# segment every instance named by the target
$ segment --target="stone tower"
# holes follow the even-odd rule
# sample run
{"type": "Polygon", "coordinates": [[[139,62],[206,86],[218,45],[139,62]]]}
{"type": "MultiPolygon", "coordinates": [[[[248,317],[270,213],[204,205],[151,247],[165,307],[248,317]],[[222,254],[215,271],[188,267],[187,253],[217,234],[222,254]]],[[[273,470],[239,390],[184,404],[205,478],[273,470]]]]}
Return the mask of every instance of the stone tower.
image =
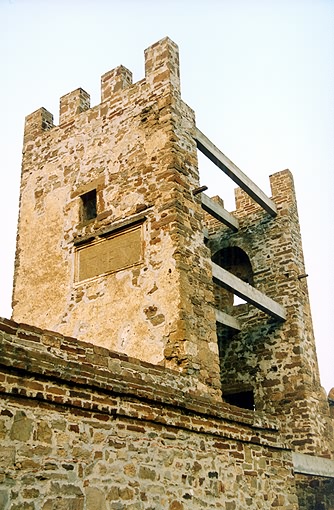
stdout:
{"type": "Polygon", "coordinates": [[[54,126],[52,115],[43,108],[26,117],[23,158],[20,213],[13,299],[13,319],[46,328],[154,363],[178,368],[199,375],[198,384],[203,384],[218,394],[220,386],[214,311],[211,305],[212,284],[210,259],[203,241],[202,211],[199,199],[192,194],[199,185],[196,142],[194,138],[194,113],[180,98],[178,48],[167,37],[145,51],[145,78],[133,85],[131,72],[122,66],[106,73],[101,79],[101,104],[90,109],[89,95],[81,88],[61,97],[59,126],[54,126]]]}
{"type": "Polygon", "coordinates": [[[333,453],[332,428],[327,401],[320,387],[296,203],[291,175],[287,170],[271,176],[272,198],[268,197],[197,129],[194,113],[180,98],[178,48],[166,37],[145,51],[145,79],[133,84],[130,70],[121,66],[102,76],[100,104],[90,109],[89,96],[82,88],[61,97],[59,126],[54,126],[52,115],[43,108],[27,116],[25,125],[20,209],[13,297],[13,320],[50,330],[138,358],[143,361],[178,370],[192,379],[197,395],[208,394],[218,400],[222,397],[231,404],[280,416],[285,438],[296,451],[329,457],[333,453]],[[211,199],[205,195],[199,181],[197,154],[198,148],[241,187],[236,192],[236,210],[232,215],[224,209],[221,198],[211,199]],[[234,304],[233,293],[246,300],[247,304],[234,304]]]}

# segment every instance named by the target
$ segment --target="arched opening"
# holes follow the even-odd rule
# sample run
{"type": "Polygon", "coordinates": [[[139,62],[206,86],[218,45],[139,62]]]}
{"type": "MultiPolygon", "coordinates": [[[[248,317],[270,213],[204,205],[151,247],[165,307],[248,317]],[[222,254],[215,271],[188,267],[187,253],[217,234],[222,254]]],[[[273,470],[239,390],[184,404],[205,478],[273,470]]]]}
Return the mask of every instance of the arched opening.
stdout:
{"type": "MultiPolygon", "coordinates": [[[[242,249],[236,246],[232,246],[230,247],[226,247],[221,249],[213,255],[212,260],[215,263],[228,271],[250,285],[254,284],[252,267],[248,256],[242,249]]],[[[216,307],[220,310],[230,313],[232,312],[233,306],[244,303],[244,301],[218,285],[214,283],[215,301],[216,307]]]]}

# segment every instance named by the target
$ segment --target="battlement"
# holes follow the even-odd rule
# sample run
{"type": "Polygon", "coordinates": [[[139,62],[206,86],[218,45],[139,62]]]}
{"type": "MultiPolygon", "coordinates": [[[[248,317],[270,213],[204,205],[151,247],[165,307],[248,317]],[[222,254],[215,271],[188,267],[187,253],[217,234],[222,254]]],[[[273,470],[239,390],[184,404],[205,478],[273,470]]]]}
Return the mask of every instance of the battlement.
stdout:
{"type": "Polygon", "coordinates": [[[123,66],[122,65],[104,74],[101,78],[101,102],[109,100],[115,94],[119,92],[132,84],[132,72],[123,66]]]}
{"type": "MultiPolygon", "coordinates": [[[[122,65],[119,66],[105,73],[101,78],[101,104],[107,101],[111,101],[118,95],[133,85],[139,87],[147,87],[162,92],[167,91],[180,96],[180,84],[179,53],[178,46],[170,39],[167,36],[146,49],[144,53],[145,59],[145,78],[133,84],[131,71],[122,65]]],[[[69,123],[74,122],[77,117],[82,113],[90,109],[90,94],[81,88],[78,88],[60,97],[59,127],[63,127],[69,123]]],[[[24,137],[24,143],[30,142],[39,136],[55,127],[53,120],[53,114],[43,107],[27,116],[25,120],[24,137]]],[[[99,112],[103,116],[103,110],[99,112]]],[[[97,109],[101,105],[97,105],[97,109]]]]}
{"type": "MultiPolygon", "coordinates": [[[[272,195],[271,196],[272,201],[274,202],[278,209],[282,208],[284,204],[290,203],[291,204],[296,204],[296,200],[294,182],[292,174],[289,169],[285,169],[269,176],[271,191],[272,195]]],[[[251,196],[245,191],[239,187],[235,189],[236,214],[249,214],[257,211],[261,211],[261,206],[253,200],[251,196]]]]}
{"type": "Polygon", "coordinates": [[[79,88],[61,97],[60,101],[59,124],[61,125],[68,122],[73,120],[75,116],[89,109],[90,107],[90,95],[85,91],[81,88],[79,88]]]}

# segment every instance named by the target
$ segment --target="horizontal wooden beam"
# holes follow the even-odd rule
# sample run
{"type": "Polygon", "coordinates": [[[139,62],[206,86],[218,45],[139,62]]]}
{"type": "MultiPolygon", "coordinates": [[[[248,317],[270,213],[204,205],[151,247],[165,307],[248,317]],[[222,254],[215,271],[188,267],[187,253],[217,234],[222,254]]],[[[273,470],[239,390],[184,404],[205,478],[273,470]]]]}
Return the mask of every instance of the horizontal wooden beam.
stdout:
{"type": "Polygon", "coordinates": [[[213,200],[206,194],[202,193],[201,195],[202,203],[202,208],[207,212],[220,221],[235,231],[237,231],[239,227],[238,220],[223,207],[219,204],[213,200]]]}
{"type": "Polygon", "coordinates": [[[256,202],[271,215],[274,217],[277,215],[277,209],[275,203],[245,174],[228,158],[196,127],[195,138],[198,149],[226,174],[256,202]]]}
{"type": "Polygon", "coordinates": [[[320,476],[323,477],[334,478],[334,460],[302,453],[296,452],[292,452],[292,458],[294,470],[295,472],[310,475],[320,476]]]}
{"type": "Polygon", "coordinates": [[[234,317],[220,310],[216,309],[215,308],[216,318],[216,322],[223,325],[236,330],[239,331],[241,330],[241,326],[239,321],[234,317]]]}
{"type": "Polygon", "coordinates": [[[286,316],[285,309],[279,304],[247,283],[238,278],[226,270],[214,263],[212,263],[213,278],[219,285],[240,297],[266,313],[270,316],[281,321],[286,321],[286,316]]]}

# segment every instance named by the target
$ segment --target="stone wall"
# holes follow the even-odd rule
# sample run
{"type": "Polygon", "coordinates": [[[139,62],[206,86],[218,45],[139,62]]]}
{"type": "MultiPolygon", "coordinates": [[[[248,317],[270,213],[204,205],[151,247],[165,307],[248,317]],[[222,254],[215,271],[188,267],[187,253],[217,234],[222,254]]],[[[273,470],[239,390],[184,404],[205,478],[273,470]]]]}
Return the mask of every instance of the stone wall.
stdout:
{"type": "MultiPolygon", "coordinates": [[[[333,422],[326,397],[320,385],[294,188],[289,170],[270,176],[273,199],[279,213],[274,219],[241,190],[236,190],[236,215],[240,228],[236,233],[205,214],[202,210],[198,171],[194,112],[181,101],[177,45],[167,38],[145,50],[145,78],[133,85],[131,72],[121,66],[101,76],[101,104],[90,109],[89,95],[80,88],[60,98],[60,126],[54,126],[52,115],[43,108],[26,117],[13,300],[13,321],[1,321],[2,340],[0,390],[3,394],[0,431],[2,441],[3,483],[0,502],[6,509],[166,509],[173,510],[204,508],[298,508],[291,450],[333,459],[334,452],[333,422]],[[214,283],[210,258],[285,307],[286,321],[274,320],[250,304],[236,305],[231,294],[214,283]],[[216,324],[215,307],[235,316],[241,325],[241,332],[216,324]],[[202,230],[208,225],[206,244],[202,230]]],[[[299,480],[298,493],[303,509],[311,510],[326,479],[312,493],[310,478],[299,480]]]]}
{"type": "MultiPolygon", "coordinates": [[[[285,307],[287,317],[285,322],[277,322],[249,304],[233,305],[226,290],[216,290],[216,299],[221,298],[222,309],[236,316],[242,325],[241,332],[223,330],[218,332],[220,348],[221,372],[223,394],[250,391],[254,393],[255,408],[280,417],[285,431],[286,439],[294,450],[329,457],[334,456],[334,440],[333,425],[325,392],[321,387],[313,331],[298,216],[293,180],[290,172],[286,170],[270,176],[272,196],[278,211],[277,217],[273,218],[266,213],[247,195],[239,187],[236,191],[236,209],[233,214],[238,218],[240,227],[237,233],[208,218],[210,236],[208,243],[214,258],[222,250],[234,247],[242,251],[248,258],[252,275],[247,277],[249,283],[285,307]]],[[[230,271],[238,271],[238,264],[222,258],[222,265],[231,264],[230,271]]],[[[245,268],[239,267],[240,279],[245,268]]]]}
{"type": "Polygon", "coordinates": [[[201,392],[208,385],[219,398],[220,386],[214,311],[211,306],[212,285],[209,253],[203,242],[201,203],[191,192],[199,185],[196,144],[193,135],[195,126],[194,113],[180,98],[178,47],[166,37],[145,51],[145,79],[133,84],[130,70],[121,66],[102,76],[101,89],[102,103],[89,109],[89,95],[80,88],[60,98],[60,125],[54,127],[51,114],[43,108],[26,117],[23,156],[20,206],[13,300],[13,319],[56,331],[151,362],[198,374],[197,384],[201,392]],[[90,192],[96,195],[95,214],[88,218],[85,214],[85,202],[90,192]]]}
{"type": "Polygon", "coordinates": [[[300,510],[334,510],[334,479],[325,477],[296,474],[295,477],[298,497],[299,507],[300,510]]]}
{"type": "Polygon", "coordinates": [[[291,452],[284,447],[275,420],[270,420],[261,413],[246,411],[223,404],[217,404],[212,398],[195,396],[185,377],[171,370],[157,367],[99,347],[28,326],[5,320],[0,322],[1,358],[0,389],[1,393],[0,432],[1,441],[0,506],[5,510],[84,510],[159,509],[178,510],[211,508],[244,509],[272,508],[291,510],[298,508],[292,468],[291,452]]]}

